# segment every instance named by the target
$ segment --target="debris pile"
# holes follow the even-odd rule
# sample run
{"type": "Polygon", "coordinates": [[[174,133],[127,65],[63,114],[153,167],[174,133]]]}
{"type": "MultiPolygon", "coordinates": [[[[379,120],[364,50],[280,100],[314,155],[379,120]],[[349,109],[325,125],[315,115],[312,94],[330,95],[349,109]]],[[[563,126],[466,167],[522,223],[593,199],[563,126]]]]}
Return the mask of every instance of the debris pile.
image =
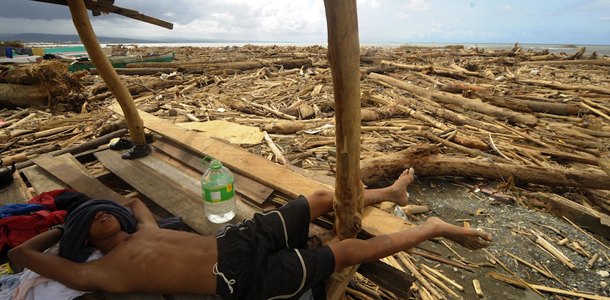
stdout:
{"type": "MultiPolygon", "coordinates": [[[[517,43],[512,50],[465,49],[459,46],[440,48],[361,48],[362,127],[361,162],[363,182],[371,186],[396,177],[407,166],[414,166],[419,176],[450,176],[482,179],[468,187],[473,194],[483,194],[519,207],[553,213],[587,229],[601,239],[610,237],[607,216],[610,212],[610,157],[607,152],[610,144],[610,58],[587,53],[584,47],[572,54],[523,51],[517,43]]],[[[177,59],[170,63],[138,63],[117,71],[122,77],[140,110],[177,123],[186,123],[194,130],[207,130],[197,125],[219,120],[256,128],[265,134],[250,134],[242,140],[233,138],[231,142],[280,164],[295,166],[324,175],[333,175],[336,160],[331,72],[324,47],[288,47],[247,45],[242,47],[198,48],[194,47],[130,49],[131,54],[174,51],[177,59]]],[[[40,153],[56,151],[93,140],[125,128],[124,122],[105,108],[116,101],[98,76],[81,73],[66,74],[56,63],[44,63],[0,77],[1,85],[37,84],[46,91],[43,103],[25,93],[21,102],[15,103],[0,94],[3,103],[8,101],[21,108],[0,110],[3,122],[0,149],[4,164],[25,160],[40,153]]],[[[592,251],[577,241],[558,242],[536,229],[528,228],[525,234],[571,269],[588,267],[574,265],[560,253],[570,250],[586,257],[592,269],[600,259],[608,266],[607,247],[603,241],[587,243],[602,251],[592,251]]],[[[414,271],[409,268],[410,257],[397,257],[397,266],[417,275],[419,282],[429,281],[453,296],[443,285],[450,285],[459,291],[459,287],[427,267],[414,271]]],[[[500,260],[488,251],[486,258],[502,266],[501,260],[515,260],[549,278],[562,281],[539,264],[505,253],[500,260]]],[[[425,299],[446,298],[437,289],[417,286],[419,298],[425,299]]],[[[363,292],[364,288],[351,294],[359,299],[384,299],[377,293],[363,292]]],[[[227,132],[210,130],[209,135],[226,138],[227,132]]],[[[546,291],[544,287],[519,282],[535,290],[546,291]]],[[[368,285],[365,280],[357,281],[358,286],[368,285]]],[[[604,286],[593,292],[607,291],[604,286]]]]}

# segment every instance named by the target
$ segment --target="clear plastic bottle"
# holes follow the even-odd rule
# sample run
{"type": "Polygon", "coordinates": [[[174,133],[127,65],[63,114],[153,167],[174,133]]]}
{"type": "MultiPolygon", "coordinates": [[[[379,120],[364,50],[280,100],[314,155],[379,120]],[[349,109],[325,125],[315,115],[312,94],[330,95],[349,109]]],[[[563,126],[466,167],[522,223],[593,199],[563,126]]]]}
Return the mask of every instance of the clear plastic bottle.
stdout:
{"type": "Polygon", "coordinates": [[[203,164],[209,167],[203,174],[201,182],[204,201],[205,214],[210,221],[214,223],[223,223],[232,219],[236,213],[236,204],[234,184],[234,177],[230,170],[223,166],[220,161],[208,156],[206,156],[202,161],[203,164]]]}

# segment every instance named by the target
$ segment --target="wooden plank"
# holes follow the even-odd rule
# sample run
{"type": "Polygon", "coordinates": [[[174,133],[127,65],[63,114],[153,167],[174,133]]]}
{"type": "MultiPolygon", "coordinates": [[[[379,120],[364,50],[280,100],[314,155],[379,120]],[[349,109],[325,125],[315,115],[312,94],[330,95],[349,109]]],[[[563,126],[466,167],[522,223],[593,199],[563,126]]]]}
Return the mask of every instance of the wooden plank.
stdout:
{"type": "Polygon", "coordinates": [[[7,204],[25,203],[33,197],[18,172],[12,174],[13,178],[13,182],[0,190],[0,206],[7,204]]]}
{"type": "MultiPolygon", "coordinates": [[[[68,188],[68,185],[42,168],[36,165],[24,169],[23,171],[22,171],[34,189],[36,195],[53,190],[68,188]]],[[[76,160],[70,153],[57,156],[55,158],[65,163],[81,170],[83,174],[91,178],[94,178],[83,165],[76,160]]]]}
{"type": "MultiPolygon", "coordinates": [[[[154,116],[142,111],[138,112],[144,122],[146,127],[183,146],[194,152],[203,155],[209,155],[220,160],[234,172],[255,180],[265,185],[276,189],[290,197],[295,198],[299,195],[310,195],[318,190],[329,190],[329,188],[321,184],[312,181],[284,167],[271,162],[255,154],[243,150],[237,147],[206,137],[195,131],[190,131],[172,123],[154,116]]],[[[114,105],[110,108],[121,115],[123,114],[119,105],[114,105]]]]}
{"type": "MultiPolygon", "coordinates": [[[[103,165],[150,199],[174,215],[181,216],[186,224],[203,235],[211,235],[224,224],[215,224],[210,222],[205,215],[204,206],[200,194],[200,184],[198,180],[190,177],[152,156],[145,157],[134,160],[122,160],[118,151],[109,150],[96,153],[96,157],[103,165]]],[[[253,215],[254,210],[238,199],[236,216],[230,223],[235,223],[253,215]]]]}
{"type": "MultiPolygon", "coordinates": [[[[168,121],[156,117],[142,111],[138,112],[144,122],[145,127],[202,156],[209,155],[220,160],[235,173],[245,176],[265,185],[273,188],[293,199],[300,195],[308,196],[318,190],[332,190],[327,186],[296,173],[285,167],[269,161],[257,155],[236,147],[205,137],[194,131],[189,131],[168,121]]],[[[378,235],[390,233],[412,227],[412,224],[396,216],[373,207],[366,207],[363,214],[362,230],[373,235],[378,235]]],[[[117,105],[109,107],[117,113],[122,114],[121,108],[117,105]]]]}
{"type": "Polygon", "coordinates": [[[43,155],[32,160],[33,162],[74,189],[93,198],[107,199],[116,201],[122,204],[130,200],[109,189],[96,179],[84,175],[80,169],[76,167],[68,165],[68,164],[50,155],[43,155]]]}
{"type": "MultiPolygon", "coordinates": [[[[201,163],[202,156],[187,149],[180,149],[176,144],[165,138],[163,138],[151,144],[153,147],[174,158],[182,162],[186,165],[196,170],[202,175],[207,169],[207,167],[201,163]]],[[[261,204],[270,196],[274,189],[268,187],[253,180],[236,173],[234,172],[236,192],[259,204],[261,204]]]]}
{"type": "Polygon", "coordinates": [[[532,192],[525,191],[524,194],[527,198],[536,199],[542,202],[552,204],[550,213],[559,217],[566,217],[576,224],[587,229],[592,232],[603,236],[606,238],[610,238],[610,216],[555,194],[532,192]]]}

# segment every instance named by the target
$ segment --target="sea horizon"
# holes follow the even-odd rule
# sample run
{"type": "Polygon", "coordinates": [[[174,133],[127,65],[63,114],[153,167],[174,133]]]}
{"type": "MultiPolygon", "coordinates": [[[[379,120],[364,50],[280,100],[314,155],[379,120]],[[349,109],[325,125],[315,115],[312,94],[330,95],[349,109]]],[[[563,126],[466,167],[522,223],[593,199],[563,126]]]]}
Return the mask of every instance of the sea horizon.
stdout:
{"type": "MultiPolygon", "coordinates": [[[[295,46],[299,47],[316,46],[327,47],[327,43],[305,42],[258,42],[254,41],[242,42],[220,41],[218,42],[170,42],[148,43],[124,43],[100,44],[104,47],[120,45],[134,45],[140,47],[230,47],[234,46],[241,47],[246,45],[269,46],[295,46]]],[[[403,47],[422,48],[444,48],[450,46],[460,45],[467,49],[476,48],[487,50],[509,50],[513,48],[516,43],[437,43],[425,42],[421,43],[413,42],[406,43],[400,42],[361,42],[360,47],[397,48],[403,47]]],[[[586,47],[585,55],[589,55],[595,52],[599,56],[610,56],[610,45],[559,44],[532,44],[518,43],[523,51],[532,51],[539,52],[545,50],[555,54],[562,53],[572,54],[577,51],[582,47],[586,47]]],[[[29,47],[66,46],[82,46],[82,44],[76,43],[24,43],[29,47]]]]}

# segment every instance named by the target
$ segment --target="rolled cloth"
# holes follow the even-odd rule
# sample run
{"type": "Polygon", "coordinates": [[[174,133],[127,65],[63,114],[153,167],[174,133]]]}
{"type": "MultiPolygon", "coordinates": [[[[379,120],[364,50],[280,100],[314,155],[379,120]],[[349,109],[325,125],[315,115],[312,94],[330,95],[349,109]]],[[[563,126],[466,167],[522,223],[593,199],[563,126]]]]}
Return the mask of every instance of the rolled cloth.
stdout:
{"type": "Polygon", "coordinates": [[[101,211],[115,216],[119,222],[122,230],[128,233],[133,233],[136,229],[136,220],[132,215],[130,209],[121,205],[114,201],[102,199],[94,199],[85,202],[72,211],[66,218],[65,226],[65,230],[59,244],[59,255],[76,262],[85,262],[95,248],[88,246],[83,246],[96,214],[101,211]]]}

